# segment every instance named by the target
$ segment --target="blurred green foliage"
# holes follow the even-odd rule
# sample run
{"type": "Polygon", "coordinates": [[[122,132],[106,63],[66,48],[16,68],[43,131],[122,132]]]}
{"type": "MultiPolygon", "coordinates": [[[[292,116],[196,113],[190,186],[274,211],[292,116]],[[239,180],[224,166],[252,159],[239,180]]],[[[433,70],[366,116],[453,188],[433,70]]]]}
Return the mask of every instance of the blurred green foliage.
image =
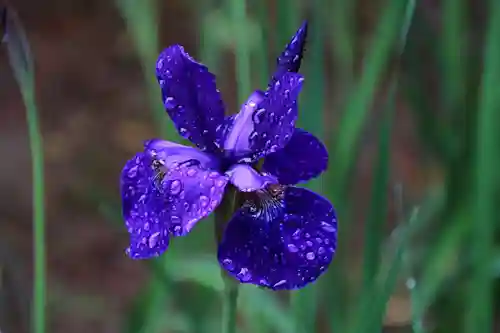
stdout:
{"type": "MultiPolygon", "coordinates": [[[[273,69],[275,58],[305,17],[310,21],[310,33],[302,72],[307,80],[300,101],[299,125],[323,138],[330,150],[330,169],[325,175],[307,185],[327,196],[337,208],[340,224],[337,256],[327,274],[314,284],[293,293],[275,293],[250,286],[241,286],[238,301],[237,331],[259,333],[284,332],[308,333],[313,332],[382,332],[389,299],[396,289],[406,285],[412,313],[408,320],[408,332],[492,332],[499,295],[499,221],[495,207],[499,192],[500,95],[496,90],[500,85],[500,1],[490,0],[488,22],[479,39],[471,39],[467,34],[471,29],[467,3],[462,0],[444,0],[438,32],[432,31],[423,5],[417,0],[381,0],[375,15],[376,25],[366,38],[357,31],[355,0],[204,1],[202,5],[192,0],[191,5],[197,15],[200,40],[198,55],[215,74],[222,74],[221,59],[228,54],[235,54],[238,103],[242,102],[254,87],[262,87],[273,69]],[[426,195],[415,202],[405,196],[404,185],[391,181],[391,139],[400,111],[396,102],[400,97],[407,101],[423,150],[444,176],[437,184],[429,184],[426,195]],[[374,128],[378,138],[377,153],[371,167],[373,181],[368,187],[371,203],[366,213],[360,280],[352,279],[351,241],[358,232],[352,221],[359,209],[353,190],[362,140],[368,127],[374,128]],[[389,207],[396,207],[397,227],[387,236],[389,207]],[[375,99],[382,96],[383,104],[375,122],[371,118],[375,99]],[[428,73],[438,76],[438,90],[430,89],[428,73]],[[339,83],[331,86],[331,76],[339,83]]],[[[209,219],[195,228],[189,237],[175,239],[168,253],[148,263],[153,275],[123,323],[123,332],[221,332],[223,289],[213,236],[213,221],[209,219]]],[[[160,48],[159,41],[158,1],[116,0],[117,5],[135,42],[151,97],[152,115],[166,139],[179,141],[163,110],[154,78],[154,63],[160,48]]],[[[107,219],[122,225],[118,201],[109,200],[100,206],[107,219]]]]}

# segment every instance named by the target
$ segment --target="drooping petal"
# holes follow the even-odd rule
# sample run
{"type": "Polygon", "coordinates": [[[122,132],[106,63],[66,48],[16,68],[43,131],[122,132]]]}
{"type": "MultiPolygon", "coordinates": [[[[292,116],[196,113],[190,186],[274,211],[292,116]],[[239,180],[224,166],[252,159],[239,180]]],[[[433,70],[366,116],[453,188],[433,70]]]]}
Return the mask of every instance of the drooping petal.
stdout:
{"type": "Polygon", "coordinates": [[[205,217],[217,207],[221,200],[228,180],[227,177],[207,167],[212,164],[207,157],[198,159],[202,153],[193,148],[185,147],[156,140],[151,140],[146,145],[146,150],[127,162],[122,172],[121,179],[122,210],[126,225],[131,236],[131,243],[127,252],[133,259],[142,259],[158,255],[166,249],[169,235],[180,236],[186,234],[192,229],[196,222],[205,217]]]}
{"type": "Polygon", "coordinates": [[[296,128],[288,144],[282,149],[276,152],[266,156],[263,166],[265,171],[277,177],[280,184],[288,185],[306,181],[316,177],[326,170],[328,165],[328,151],[321,141],[312,134],[304,130],[296,128]]]}
{"type": "Polygon", "coordinates": [[[301,75],[294,73],[285,73],[276,81],[272,89],[267,92],[266,96],[258,106],[257,110],[253,113],[252,118],[254,126],[254,131],[249,135],[250,145],[250,149],[254,152],[259,152],[259,157],[267,155],[285,147],[293,134],[298,113],[297,106],[297,101],[302,85],[303,79],[301,75]]]}
{"type": "Polygon", "coordinates": [[[218,258],[221,265],[234,277],[243,283],[251,283],[273,289],[298,289],[315,280],[326,270],[335,253],[337,238],[337,221],[333,207],[328,201],[317,194],[306,189],[294,187],[289,187],[282,191],[274,189],[263,196],[265,202],[246,202],[241,209],[234,214],[225,231],[223,239],[218,250],[218,258]]]}
{"type": "Polygon", "coordinates": [[[254,130],[254,125],[253,116],[256,110],[265,97],[262,91],[257,90],[251,95],[242,107],[239,113],[227,118],[227,131],[224,138],[224,149],[226,156],[232,159],[237,160],[241,158],[247,157],[252,155],[252,151],[250,147],[250,142],[249,138],[254,130]]]}
{"type": "Polygon", "coordinates": [[[292,38],[290,42],[286,45],[285,49],[277,59],[277,67],[275,72],[269,84],[269,87],[273,87],[274,84],[278,78],[282,75],[287,72],[297,72],[299,71],[304,52],[307,35],[308,28],[306,20],[303,23],[292,38]]]}
{"type": "Polygon", "coordinates": [[[260,174],[254,169],[250,165],[236,164],[229,169],[226,174],[229,178],[230,182],[235,186],[242,192],[253,192],[262,189],[268,185],[277,183],[277,179],[271,175],[265,174],[260,174]]]}
{"type": "Polygon", "coordinates": [[[217,151],[216,140],[216,127],[224,121],[224,106],[219,92],[216,87],[215,76],[208,71],[207,67],[197,62],[179,45],[174,45],[165,49],[158,58],[156,66],[156,75],[162,91],[162,97],[166,109],[181,136],[188,139],[202,149],[206,149],[210,151],[217,151]]]}
{"type": "Polygon", "coordinates": [[[170,217],[167,212],[163,209],[162,205],[164,201],[153,188],[149,185],[149,167],[144,164],[144,153],[139,153],[132,159],[127,162],[122,172],[121,178],[122,210],[126,225],[130,234],[130,245],[125,252],[133,259],[145,259],[158,256],[167,249],[169,241],[169,233],[170,217]]]}

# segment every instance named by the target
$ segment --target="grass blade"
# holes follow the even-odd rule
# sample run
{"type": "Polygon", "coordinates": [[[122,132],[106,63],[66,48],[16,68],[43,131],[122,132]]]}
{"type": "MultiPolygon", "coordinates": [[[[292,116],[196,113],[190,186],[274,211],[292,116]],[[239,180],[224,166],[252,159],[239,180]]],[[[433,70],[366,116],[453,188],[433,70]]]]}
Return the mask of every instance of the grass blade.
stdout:
{"type": "MultiPolygon", "coordinates": [[[[325,102],[324,98],[326,91],[325,87],[324,66],[325,62],[323,14],[326,0],[315,0],[312,2],[314,18],[310,23],[311,31],[309,35],[308,48],[305,60],[306,64],[305,73],[306,82],[302,99],[301,98],[298,126],[314,134],[319,138],[324,138],[325,131],[324,124],[324,118],[325,102]]],[[[322,284],[318,282],[300,290],[292,292],[291,297],[291,302],[293,314],[295,321],[295,332],[314,332],[316,325],[317,296],[322,284]]],[[[321,176],[307,183],[307,187],[315,191],[320,192],[322,183],[321,176]]]]}
{"type": "Polygon", "coordinates": [[[127,27],[134,41],[139,58],[147,88],[151,109],[153,113],[153,119],[158,126],[158,130],[162,137],[171,141],[179,141],[176,131],[173,124],[167,116],[161,101],[160,89],[155,77],[155,64],[159,53],[158,18],[159,11],[156,0],[146,0],[142,1],[128,0],[116,0],[116,4],[121,14],[125,20],[127,27]]]}
{"type": "Polygon", "coordinates": [[[33,235],[34,261],[33,294],[33,332],[38,333],[45,333],[46,325],[46,262],[45,229],[44,184],[44,164],[42,136],[35,97],[34,72],[34,61],[26,34],[16,14],[12,9],[8,8],[5,13],[5,27],[9,60],[20,89],[26,109],[27,122],[32,161],[33,203],[33,235]]]}
{"type": "Polygon", "coordinates": [[[500,79],[500,1],[491,0],[489,24],[485,44],[484,65],[481,86],[478,115],[477,145],[476,149],[475,198],[474,229],[471,249],[474,262],[472,280],[470,284],[469,297],[465,319],[465,332],[491,332],[493,328],[493,281],[491,271],[491,266],[494,255],[494,238],[497,204],[495,198],[498,191],[497,173],[500,167],[500,156],[498,152],[498,146],[500,130],[500,97],[497,91],[500,79]]]}
{"type": "Polygon", "coordinates": [[[233,0],[228,0],[227,4],[232,20],[232,25],[236,30],[236,35],[235,39],[236,45],[235,53],[236,63],[236,69],[238,108],[240,104],[244,103],[251,90],[250,56],[250,51],[245,32],[241,27],[239,23],[247,21],[246,10],[246,0],[235,1],[233,0]]]}
{"type": "Polygon", "coordinates": [[[356,156],[354,147],[356,147],[375,93],[376,88],[387,66],[391,52],[400,32],[406,6],[406,2],[399,0],[388,0],[378,24],[365,62],[363,74],[355,86],[339,124],[338,131],[334,145],[334,156],[335,166],[330,173],[331,179],[328,184],[334,189],[333,194],[334,201],[340,206],[346,206],[342,202],[345,197],[345,185],[348,178],[349,171],[355,160],[356,156]]]}

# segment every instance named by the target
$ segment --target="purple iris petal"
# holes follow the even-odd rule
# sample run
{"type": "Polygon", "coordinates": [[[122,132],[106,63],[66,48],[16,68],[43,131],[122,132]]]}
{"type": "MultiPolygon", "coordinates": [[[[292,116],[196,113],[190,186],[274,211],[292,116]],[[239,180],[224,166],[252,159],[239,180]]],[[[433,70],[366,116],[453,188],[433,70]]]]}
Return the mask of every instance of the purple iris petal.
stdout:
{"type": "Polygon", "coordinates": [[[215,76],[208,71],[207,67],[197,62],[185,52],[182,46],[174,45],[164,50],[158,58],[156,66],[156,75],[161,88],[164,105],[181,136],[190,140],[200,148],[214,151],[218,150],[217,144],[216,127],[224,121],[224,105],[219,92],[216,87],[215,76]]]}
{"type": "Polygon", "coordinates": [[[278,178],[280,184],[295,184],[306,181],[316,177],[326,170],[328,165],[328,153],[322,142],[312,134],[304,130],[297,128],[286,146],[281,150],[266,156],[265,161],[263,165],[263,169],[278,178]]]}
{"type": "Polygon", "coordinates": [[[277,60],[277,68],[269,84],[269,86],[271,89],[277,79],[283,74],[287,72],[297,72],[299,71],[304,52],[308,29],[307,22],[305,20],[301,26],[292,38],[290,42],[286,45],[285,49],[282,53],[277,60]]]}
{"type": "Polygon", "coordinates": [[[254,169],[250,165],[236,164],[229,169],[226,174],[229,178],[231,183],[238,188],[241,192],[253,192],[261,189],[265,187],[270,184],[277,184],[277,179],[273,176],[264,174],[260,174],[254,169]]]}
{"type": "Polygon", "coordinates": [[[182,163],[190,160],[195,161],[200,164],[205,169],[219,169],[219,159],[215,156],[209,153],[203,152],[195,148],[164,140],[158,139],[153,139],[145,142],[144,146],[146,151],[156,154],[159,159],[164,162],[166,167],[170,167],[176,163],[182,163]]]}
{"type": "Polygon", "coordinates": [[[167,249],[168,245],[168,229],[170,222],[170,217],[166,211],[161,206],[164,200],[150,184],[149,178],[151,173],[150,168],[145,162],[145,154],[139,153],[132,159],[127,162],[122,172],[121,179],[122,207],[126,225],[130,234],[130,245],[125,252],[133,259],[145,259],[159,255],[167,249]]]}
{"type": "Polygon", "coordinates": [[[205,217],[215,209],[221,201],[228,178],[218,172],[206,167],[209,159],[197,159],[201,153],[195,149],[187,147],[180,148],[179,145],[169,146],[170,143],[154,140],[148,142],[144,153],[139,153],[125,165],[121,177],[121,186],[123,215],[131,237],[131,243],[127,253],[133,258],[146,258],[160,254],[166,249],[168,242],[168,235],[180,236],[186,234],[192,229],[196,222],[205,217]],[[184,149],[184,155],[176,155],[180,149],[184,149]],[[175,159],[168,159],[177,156],[175,159]]]}
{"type": "Polygon", "coordinates": [[[285,73],[275,82],[273,87],[266,93],[266,97],[259,105],[257,110],[253,113],[252,118],[254,126],[254,130],[249,137],[251,150],[255,152],[259,152],[261,157],[267,155],[285,147],[294,132],[296,119],[298,114],[297,103],[298,96],[302,86],[303,79],[301,75],[294,73],[285,73]]]}
{"type": "Polygon", "coordinates": [[[264,92],[257,90],[251,95],[242,107],[239,113],[230,117],[229,118],[230,123],[228,123],[229,127],[224,140],[224,149],[229,157],[235,157],[235,158],[247,156],[251,154],[249,137],[254,130],[253,118],[252,117],[255,111],[264,98],[264,92]]]}
{"type": "MultiPolygon", "coordinates": [[[[247,203],[238,211],[233,216],[227,227],[222,241],[218,250],[218,258],[220,263],[230,274],[243,283],[250,283],[274,289],[295,289],[300,288],[317,279],[327,268],[335,253],[337,237],[337,221],[333,207],[328,201],[317,194],[306,189],[294,187],[289,187],[284,190],[282,200],[268,199],[263,203],[247,203]]],[[[276,195],[276,191],[269,194],[276,195]]]]}

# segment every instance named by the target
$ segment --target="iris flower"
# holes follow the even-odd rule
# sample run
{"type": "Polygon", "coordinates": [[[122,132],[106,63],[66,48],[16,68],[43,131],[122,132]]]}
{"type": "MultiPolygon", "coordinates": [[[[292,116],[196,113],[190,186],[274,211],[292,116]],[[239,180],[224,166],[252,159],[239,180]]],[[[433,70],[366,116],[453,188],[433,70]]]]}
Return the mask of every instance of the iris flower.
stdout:
{"type": "Polygon", "coordinates": [[[168,248],[170,238],[188,234],[199,221],[214,211],[221,202],[228,187],[233,186],[238,189],[243,200],[228,222],[218,248],[218,261],[227,272],[242,283],[250,283],[272,289],[298,289],[315,280],[325,271],[332,260],[336,249],[337,223],[334,209],[328,200],[308,189],[293,186],[319,176],[327,167],[329,154],[320,140],[306,131],[295,127],[298,111],[297,101],[304,79],[298,72],[302,59],[308,23],[304,22],[278,59],[277,68],[266,90],[253,92],[236,115],[225,116],[225,108],[215,82],[215,76],[203,65],[197,62],[179,45],[170,46],[161,53],[156,63],[156,73],[165,107],[181,136],[190,140],[197,148],[157,139],[144,142],[144,149],[127,162],[121,174],[121,187],[123,214],[130,236],[130,245],[125,252],[133,259],[145,259],[158,256],[168,248]]]}

